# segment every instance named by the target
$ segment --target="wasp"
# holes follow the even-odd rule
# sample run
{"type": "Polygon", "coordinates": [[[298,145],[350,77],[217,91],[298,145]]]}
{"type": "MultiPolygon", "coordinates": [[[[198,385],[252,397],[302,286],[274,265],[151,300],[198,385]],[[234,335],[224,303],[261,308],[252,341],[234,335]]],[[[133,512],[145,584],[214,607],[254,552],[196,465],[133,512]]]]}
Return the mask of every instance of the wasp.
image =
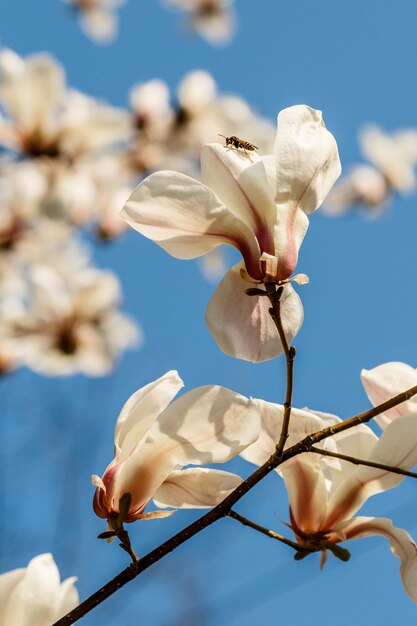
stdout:
{"type": "Polygon", "coordinates": [[[250,161],[252,161],[250,156],[249,151],[253,151],[258,149],[258,147],[244,140],[243,140],[236,136],[230,136],[228,137],[221,134],[218,135],[225,139],[225,146],[232,146],[237,149],[241,148],[250,161]]]}

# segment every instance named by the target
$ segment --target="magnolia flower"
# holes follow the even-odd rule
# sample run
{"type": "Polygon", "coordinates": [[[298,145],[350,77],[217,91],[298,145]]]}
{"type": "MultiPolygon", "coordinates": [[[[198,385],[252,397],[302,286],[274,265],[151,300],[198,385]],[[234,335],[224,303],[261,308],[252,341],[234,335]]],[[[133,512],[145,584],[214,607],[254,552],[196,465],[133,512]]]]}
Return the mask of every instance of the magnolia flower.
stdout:
{"type": "MultiPolygon", "coordinates": [[[[407,364],[399,362],[389,362],[376,367],[370,370],[363,369],[361,373],[361,379],[368,397],[374,406],[378,405],[411,388],[417,385],[417,370],[407,364]]],[[[415,394],[411,399],[375,417],[375,420],[382,429],[389,425],[394,420],[403,416],[412,414],[417,416],[417,397],[415,394]]]]}
{"type": "Polygon", "coordinates": [[[80,267],[76,258],[64,267],[58,265],[54,268],[44,263],[35,264],[30,270],[31,286],[29,305],[21,316],[15,319],[12,338],[7,344],[14,346],[13,354],[18,355],[21,363],[42,374],[51,375],[70,375],[78,372],[94,376],[100,376],[110,372],[116,359],[122,351],[138,344],[141,338],[140,329],[117,310],[121,298],[119,282],[113,273],[100,271],[89,267],[80,267]]]}
{"type": "Polygon", "coordinates": [[[116,38],[118,31],[118,23],[116,11],[120,6],[124,5],[126,0],[63,0],[76,9],[79,15],[82,28],[87,35],[96,42],[105,44],[111,42],[116,38]]]}
{"type": "Polygon", "coordinates": [[[74,608],[79,602],[78,594],[74,586],[75,578],[69,578],[61,583],[58,569],[51,554],[42,554],[32,559],[26,568],[19,568],[0,575],[0,625],[5,626],[50,626],[74,608]]]}
{"type": "Polygon", "coordinates": [[[234,457],[259,436],[259,410],[254,402],[230,390],[217,386],[207,386],[196,388],[169,404],[183,386],[183,382],[175,371],[170,371],[162,377],[140,389],[129,398],[118,417],[115,429],[115,456],[101,478],[93,475],[93,483],[97,488],[94,499],[94,510],[99,517],[108,519],[118,515],[120,499],[127,493],[132,497],[125,521],[131,522],[137,519],[147,519],[166,516],[172,513],[159,511],[143,513],[151,498],[158,507],[193,508],[208,508],[216,505],[241,483],[241,479],[237,476],[221,470],[196,467],[183,470],[183,466],[225,462],[234,457]]]}
{"type": "Polygon", "coordinates": [[[233,0],[165,0],[166,5],[177,9],[181,9],[189,13],[190,17],[189,22],[189,26],[199,34],[204,39],[212,44],[224,44],[229,42],[235,34],[236,27],[235,22],[236,20],[234,11],[232,7],[233,0]]]}
{"type": "MultiPolygon", "coordinates": [[[[283,463],[278,469],[286,484],[290,506],[290,525],[299,544],[321,552],[321,565],[325,563],[328,550],[343,560],[348,558],[349,554],[338,546],[340,542],[379,534],[389,541],[392,552],[401,560],[400,572],[405,589],[410,598],[417,603],[417,549],[413,540],[405,530],[394,527],[389,519],[369,517],[354,517],[369,497],[397,486],[404,480],[404,476],[380,469],[355,465],[347,462],[313,453],[303,453],[283,463]]],[[[417,419],[412,415],[403,417],[391,423],[379,439],[368,426],[361,425],[333,436],[332,443],[341,454],[409,470],[417,463],[417,419]]],[[[259,466],[272,454],[281,431],[283,407],[258,400],[262,418],[261,434],[258,440],[240,455],[259,466]]],[[[294,409],[291,414],[290,435],[286,448],[301,440],[305,436],[340,421],[338,417],[294,409]]],[[[307,555],[301,551],[298,556],[307,555]]]]}
{"type": "Polygon", "coordinates": [[[297,264],[298,251],[309,224],[307,215],[320,205],[341,171],[336,142],[324,125],[320,112],[305,106],[294,106],[279,113],[274,156],[260,157],[254,153],[250,158],[242,151],[216,144],[204,145],[201,157],[202,183],[178,172],[164,171],[151,175],[138,186],[123,209],[122,216],[134,228],[157,243],[174,257],[184,259],[200,257],[222,244],[232,245],[240,251],[244,260],[229,270],[212,297],[207,308],[206,321],[219,346],[225,353],[250,361],[261,361],[273,358],[283,350],[268,311],[269,304],[264,297],[248,297],[244,291],[255,283],[274,282],[285,285],[281,301],[283,327],[290,342],[301,327],[303,316],[301,301],[288,281],[297,264]]]}
{"type": "Polygon", "coordinates": [[[417,130],[412,129],[397,131],[390,134],[385,133],[375,125],[363,128],[359,137],[363,154],[372,165],[356,165],[351,171],[330,194],[324,208],[327,213],[335,215],[342,214],[355,205],[363,205],[371,213],[375,215],[379,213],[393,193],[410,193],[415,187],[415,178],[414,169],[417,162],[417,130]]]}

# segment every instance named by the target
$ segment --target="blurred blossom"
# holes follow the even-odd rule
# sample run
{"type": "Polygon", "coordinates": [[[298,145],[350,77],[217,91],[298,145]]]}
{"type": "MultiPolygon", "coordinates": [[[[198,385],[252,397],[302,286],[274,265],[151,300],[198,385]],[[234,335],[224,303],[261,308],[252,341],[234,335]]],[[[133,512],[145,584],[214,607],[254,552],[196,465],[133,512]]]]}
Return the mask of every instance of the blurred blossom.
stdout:
{"type": "Polygon", "coordinates": [[[131,498],[129,508],[121,522],[132,522],[138,519],[150,519],[167,516],[173,512],[156,511],[143,513],[151,498],[158,507],[193,508],[209,508],[215,506],[240,484],[241,480],[239,476],[221,470],[196,467],[183,470],[183,466],[226,462],[234,457],[259,436],[259,411],[255,402],[228,389],[217,386],[199,387],[172,401],[184,384],[175,371],[170,371],[162,377],[140,389],[128,399],[118,418],[115,430],[115,456],[101,478],[93,475],[93,484],[97,487],[94,499],[94,510],[99,517],[108,519],[112,528],[112,521],[120,512],[120,500],[128,493],[131,498]]]}
{"type": "Polygon", "coordinates": [[[417,163],[417,130],[412,129],[399,131],[388,134],[375,126],[369,126],[361,130],[359,138],[363,154],[372,165],[355,165],[348,174],[330,193],[324,207],[324,211],[330,215],[340,215],[350,210],[357,205],[364,207],[368,215],[378,215],[394,193],[409,194],[414,190],[416,181],[414,170],[417,163]]]}
{"type": "Polygon", "coordinates": [[[340,173],[340,164],[336,142],[332,134],[326,129],[320,112],[303,105],[287,108],[279,114],[274,154],[261,157],[256,154],[250,156],[243,151],[217,144],[203,145],[201,157],[202,183],[178,172],[164,171],[153,174],[140,184],[124,207],[122,215],[131,226],[155,242],[176,258],[187,259],[203,256],[222,244],[232,245],[241,252],[243,260],[228,271],[207,306],[206,321],[219,346],[226,354],[254,362],[273,358],[284,351],[269,313],[269,302],[267,298],[256,296],[248,297],[244,291],[255,284],[274,282],[285,286],[281,300],[282,323],[289,342],[293,340],[302,323],[303,311],[301,301],[288,280],[297,265],[298,252],[309,224],[308,215],[319,207],[340,173]]]}
{"type": "Polygon", "coordinates": [[[75,9],[79,17],[81,25],[86,35],[97,43],[105,44],[109,43],[115,39],[118,33],[118,19],[116,11],[120,7],[125,4],[126,0],[63,0],[68,4],[75,9]]]}
{"type": "MultiPolygon", "coordinates": [[[[83,224],[90,218],[98,191],[88,169],[103,153],[110,152],[127,140],[132,132],[130,117],[128,112],[97,101],[75,90],[66,88],[64,71],[54,58],[45,53],[30,56],[25,60],[10,50],[3,50],[0,54],[0,103],[8,115],[0,119],[0,143],[8,150],[9,160],[15,156],[26,161],[16,163],[16,168],[30,160],[38,178],[38,211],[56,219],[67,219],[77,224],[83,224]]],[[[9,174],[7,160],[1,173],[4,177],[9,174]]]]}
{"type": "Polygon", "coordinates": [[[51,554],[42,554],[32,559],[26,568],[19,568],[0,575],[0,625],[5,626],[50,626],[78,605],[79,600],[77,591],[73,585],[77,578],[71,577],[61,583],[59,572],[51,554]]]}
{"type": "Polygon", "coordinates": [[[80,267],[80,260],[75,256],[72,261],[69,257],[60,265],[55,256],[52,264],[48,265],[47,261],[35,263],[29,268],[29,281],[28,294],[25,306],[14,318],[8,337],[3,339],[3,343],[15,360],[39,373],[53,376],[68,375],[79,373],[94,376],[104,375],[110,372],[121,352],[138,344],[141,340],[141,331],[131,320],[119,312],[118,307],[121,298],[119,282],[113,273],[101,271],[87,266],[80,267]]]}
{"type": "Polygon", "coordinates": [[[167,85],[158,79],[133,87],[130,96],[130,103],[136,128],[136,138],[131,149],[131,166],[138,176],[160,168],[172,167],[189,174],[193,171],[198,175],[197,164],[201,148],[204,143],[218,140],[218,133],[229,134],[233,129],[233,133],[248,138],[262,150],[272,152],[274,131],[272,123],[256,114],[243,99],[218,93],[217,86],[212,76],[207,72],[200,70],[185,75],[180,84],[172,105],[167,85]]]}
{"type": "Polygon", "coordinates": [[[162,0],[166,6],[187,12],[189,18],[186,24],[189,28],[193,30],[209,43],[215,45],[223,45],[230,42],[235,33],[236,27],[236,17],[233,5],[233,0],[162,0]]]}
{"type": "MultiPolygon", "coordinates": [[[[326,562],[329,551],[342,560],[349,559],[349,553],[337,545],[341,542],[376,535],[384,536],[389,542],[392,553],[401,560],[400,571],[404,588],[411,599],[417,603],[417,548],[412,538],[405,530],[394,527],[390,519],[354,516],[370,497],[399,485],[406,477],[388,471],[355,464],[313,453],[302,453],[283,463],[277,470],[284,480],[287,488],[290,505],[290,526],[298,543],[321,552],[321,567],[326,562]]],[[[415,415],[407,415],[389,424],[379,439],[368,426],[363,425],[341,432],[319,445],[334,446],[337,452],[359,459],[411,470],[417,462],[417,420],[415,415]]],[[[240,456],[257,465],[262,465],[274,451],[281,431],[284,407],[258,400],[262,418],[261,434],[257,442],[247,448],[240,456]]],[[[306,436],[342,421],[335,416],[304,410],[292,409],[290,429],[286,449],[306,436]]],[[[308,557],[308,552],[298,552],[298,558],[308,557]]]]}

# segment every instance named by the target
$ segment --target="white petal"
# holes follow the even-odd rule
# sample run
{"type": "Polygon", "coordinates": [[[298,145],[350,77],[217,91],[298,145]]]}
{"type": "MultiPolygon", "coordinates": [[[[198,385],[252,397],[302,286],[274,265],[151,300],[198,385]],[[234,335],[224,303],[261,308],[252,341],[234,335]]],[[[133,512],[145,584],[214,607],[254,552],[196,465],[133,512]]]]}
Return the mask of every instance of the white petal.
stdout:
{"type": "MultiPolygon", "coordinates": [[[[249,296],[244,293],[245,290],[255,286],[242,278],[240,270],[244,267],[241,262],[229,270],[209,301],[206,312],[206,322],[209,329],[222,351],[231,356],[253,362],[259,362],[271,359],[282,353],[283,349],[275,326],[268,311],[270,304],[268,297],[249,296]]],[[[283,326],[289,343],[291,343],[303,323],[303,310],[300,298],[290,284],[286,284],[281,299],[281,306],[283,326]]]]}
{"type": "MultiPolygon", "coordinates": [[[[281,432],[284,407],[281,405],[256,399],[261,412],[261,432],[258,440],[244,450],[240,456],[246,460],[256,465],[261,465],[266,462],[271,455],[275,450],[281,432]]],[[[286,449],[302,440],[304,437],[320,430],[324,427],[322,420],[311,412],[304,411],[296,408],[292,408],[290,420],[289,435],[284,449],[286,449]]]]}
{"type": "Polygon", "coordinates": [[[210,508],[217,505],[220,502],[240,484],[242,480],[239,476],[225,471],[203,468],[193,468],[184,470],[172,471],[156,492],[153,498],[156,505],[160,507],[191,508],[210,508]]]}
{"type": "Polygon", "coordinates": [[[145,505],[172,471],[189,464],[199,465],[209,463],[222,463],[234,457],[259,436],[260,422],[259,410],[256,403],[230,390],[217,386],[207,386],[197,388],[183,395],[165,409],[149,432],[148,436],[139,449],[128,457],[117,473],[116,495],[119,499],[125,492],[131,492],[133,499],[131,510],[138,510],[145,505]]]}
{"type": "Polygon", "coordinates": [[[158,417],[166,408],[184,384],[176,371],[169,371],[165,375],[143,387],[133,394],[124,405],[117,420],[114,437],[117,452],[120,456],[118,462],[122,461],[131,453],[134,448],[138,447],[158,417]]]}
{"type": "Polygon", "coordinates": [[[26,569],[24,577],[11,593],[4,617],[5,625],[22,626],[42,626],[53,622],[56,597],[59,592],[60,579],[58,569],[50,554],[43,554],[31,560],[26,569]]]}
{"type": "Polygon", "coordinates": [[[63,95],[64,83],[65,78],[63,68],[49,55],[44,53],[31,56],[25,62],[8,49],[0,53],[0,64],[1,80],[0,94],[4,105],[10,113],[27,132],[35,129],[39,129],[44,132],[48,130],[57,107],[63,95]]]}
{"type": "Polygon", "coordinates": [[[9,599],[13,591],[17,586],[23,578],[25,574],[25,568],[20,568],[12,571],[7,572],[0,575],[0,622],[1,626],[7,626],[4,620],[5,615],[7,610],[9,599]]]}
{"type": "Polygon", "coordinates": [[[144,180],[134,191],[121,213],[122,217],[136,230],[156,243],[174,257],[184,259],[195,258],[207,253],[219,244],[229,244],[239,249],[243,256],[248,255],[260,259],[259,247],[254,235],[246,225],[230,211],[208,187],[193,179],[177,172],[165,171],[153,174],[144,180]]]}
{"type": "Polygon", "coordinates": [[[389,519],[382,518],[360,517],[352,520],[344,530],[348,539],[356,539],[376,535],[384,536],[389,541],[392,553],[401,560],[400,571],[401,576],[404,587],[407,594],[413,602],[417,603],[417,549],[414,541],[410,535],[405,530],[395,527],[389,519]]]}
{"type": "MultiPolygon", "coordinates": [[[[362,383],[369,398],[373,405],[376,406],[388,400],[402,392],[412,387],[417,385],[417,370],[407,364],[399,362],[389,362],[376,367],[370,370],[362,369],[361,376],[362,383]]],[[[417,394],[408,401],[403,403],[376,417],[375,420],[381,428],[385,428],[391,421],[399,417],[413,413],[417,415],[417,394]]]]}
{"type": "Polygon", "coordinates": [[[62,582],[55,603],[54,619],[57,620],[64,616],[79,604],[79,596],[74,584],[78,580],[74,577],[71,577],[62,582]]]}
{"type": "Polygon", "coordinates": [[[112,12],[99,7],[93,7],[87,10],[82,14],[81,23],[86,34],[98,43],[108,43],[117,37],[118,29],[118,22],[115,14],[112,12]]]}
{"type": "Polygon", "coordinates": [[[325,127],[321,112],[304,105],[299,105],[282,110],[278,116],[278,126],[275,145],[275,151],[277,163],[277,191],[276,202],[281,205],[292,204],[295,212],[298,208],[308,214],[316,210],[323,201],[341,172],[341,168],[336,141],[333,136],[325,127]]]}

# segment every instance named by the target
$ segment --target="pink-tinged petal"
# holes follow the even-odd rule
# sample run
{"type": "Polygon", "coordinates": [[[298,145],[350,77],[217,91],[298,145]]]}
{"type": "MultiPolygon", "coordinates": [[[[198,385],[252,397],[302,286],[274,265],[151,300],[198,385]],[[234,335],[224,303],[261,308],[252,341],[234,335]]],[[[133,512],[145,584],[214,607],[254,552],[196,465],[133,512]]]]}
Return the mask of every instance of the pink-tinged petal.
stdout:
{"type": "MultiPolygon", "coordinates": [[[[256,399],[261,412],[261,432],[258,440],[244,450],[240,456],[246,460],[254,464],[259,466],[266,462],[275,450],[281,432],[284,406],[256,399]]],[[[299,442],[306,436],[318,431],[324,427],[322,420],[311,412],[307,412],[296,408],[292,408],[290,422],[289,435],[284,449],[286,449],[299,442]]]]}
{"type": "Polygon", "coordinates": [[[245,223],[256,236],[259,242],[261,251],[273,254],[274,250],[273,245],[272,234],[276,213],[275,198],[271,191],[270,185],[264,163],[258,155],[252,154],[249,159],[243,150],[230,147],[225,147],[219,144],[207,144],[202,147],[201,156],[201,171],[202,179],[206,185],[212,189],[221,200],[233,213],[237,217],[245,223]]]}
{"type": "Polygon", "coordinates": [[[325,478],[318,459],[313,454],[301,454],[286,462],[281,468],[281,473],[287,489],[293,521],[299,530],[307,534],[314,533],[320,530],[326,518],[327,504],[328,499],[325,478]]]}
{"type": "MultiPolygon", "coordinates": [[[[361,376],[362,383],[369,398],[373,405],[376,406],[388,400],[402,392],[412,387],[417,385],[417,370],[407,364],[399,362],[389,362],[376,367],[370,370],[362,369],[361,376]]],[[[417,414],[417,396],[415,396],[408,401],[403,403],[376,417],[375,420],[381,428],[385,428],[391,421],[405,415],[413,414],[417,414]]]]}
{"type": "MultiPolygon", "coordinates": [[[[364,466],[358,466],[341,485],[329,502],[329,525],[332,526],[342,520],[349,518],[356,513],[368,498],[374,495],[390,489],[398,485],[404,480],[405,476],[381,469],[364,466]]],[[[417,416],[404,416],[392,422],[385,430],[371,452],[365,459],[374,462],[407,470],[411,470],[417,463],[417,416]]],[[[360,458],[359,451],[353,455],[360,458]]]]}
{"type": "Polygon", "coordinates": [[[298,261],[298,254],[309,225],[309,220],[306,214],[299,209],[294,209],[294,205],[288,204],[278,206],[276,217],[276,222],[274,228],[274,246],[277,263],[276,274],[272,278],[278,280],[286,280],[294,271],[298,261]]]}
{"type": "MultiPolygon", "coordinates": [[[[275,326],[268,311],[270,304],[267,297],[247,296],[245,290],[255,286],[241,277],[241,271],[244,267],[241,262],[229,270],[209,301],[206,312],[206,322],[209,329],[222,351],[231,356],[253,362],[259,362],[271,359],[282,353],[283,349],[275,326]]],[[[281,300],[282,321],[287,338],[290,344],[303,323],[303,308],[299,297],[290,284],[286,284],[281,300]]]]}
{"type": "Polygon", "coordinates": [[[196,258],[207,253],[220,244],[228,244],[237,248],[245,258],[256,259],[256,263],[252,271],[257,272],[261,278],[259,263],[260,252],[258,242],[249,227],[226,207],[213,191],[198,181],[177,172],[164,171],[153,174],[144,180],[134,191],[121,213],[122,217],[135,229],[143,235],[154,241],[174,257],[182,259],[196,258]]]}
{"type": "Polygon", "coordinates": [[[343,530],[347,539],[357,539],[376,535],[380,535],[384,537],[389,541],[392,553],[401,560],[400,573],[404,587],[407,594],[413,602],[417,603],[417,549],[414,540],[405,530],[395,527],[389,519],[381,518],[363,517],[359,517],[352,520],[343,530]]]}
{"type": "MultiPolygon", "coordinates": [[[[142,445],[121,464],[116,477],[112,506],[117,512],[119,499],[126,492],[132,493],[132,503],[130,517],[127,521],[133,521],[135,513],[142,513],[145,506],[171,472],[189,464],[196,465],[225,462],[238,454],[259,437],[260,421],[259,410],[255,402],[230,390],[217,386],[206,386],[197,388],[181,396],[164,411],[151,429],[147,438],[142,445]]],[[[108,493],[110,487],[106,484],[108,493]]]]}
{"type": "Polygon", "coordinates": [[[191,468],[191,469],[172,471],[156,492],[153,498],[154,503],[159,507],[192,508],[210,508],[216,506],[236,488],[243,481],[240,477],[236,475],[225,471],[205,468],[191,468]]]}
{"type": "Polygon", "coordinates": [[[316,210],[322,203],[341,172],[341,168],[336,141],[331,133],[326,129],[321,112],[304,105],[298,105],[282,110],[278,116],[278,124],[275,147],[277,174],[277,192],[276,201],[278,205],[291,204],[294,211],[298,209],[308,214],[316,210]]]}
{"type": "Polygon", "coordinates": [[[176,371],[169,371],[165,375],[143,387],[133,394],[124,405],[118,417],[115,429],[115,444],[117,459],[119,463],[128,457],[132,451],[139,446],[160,414],[164,411],[175,396],[184,385],[181,379],[176,371]]]}

